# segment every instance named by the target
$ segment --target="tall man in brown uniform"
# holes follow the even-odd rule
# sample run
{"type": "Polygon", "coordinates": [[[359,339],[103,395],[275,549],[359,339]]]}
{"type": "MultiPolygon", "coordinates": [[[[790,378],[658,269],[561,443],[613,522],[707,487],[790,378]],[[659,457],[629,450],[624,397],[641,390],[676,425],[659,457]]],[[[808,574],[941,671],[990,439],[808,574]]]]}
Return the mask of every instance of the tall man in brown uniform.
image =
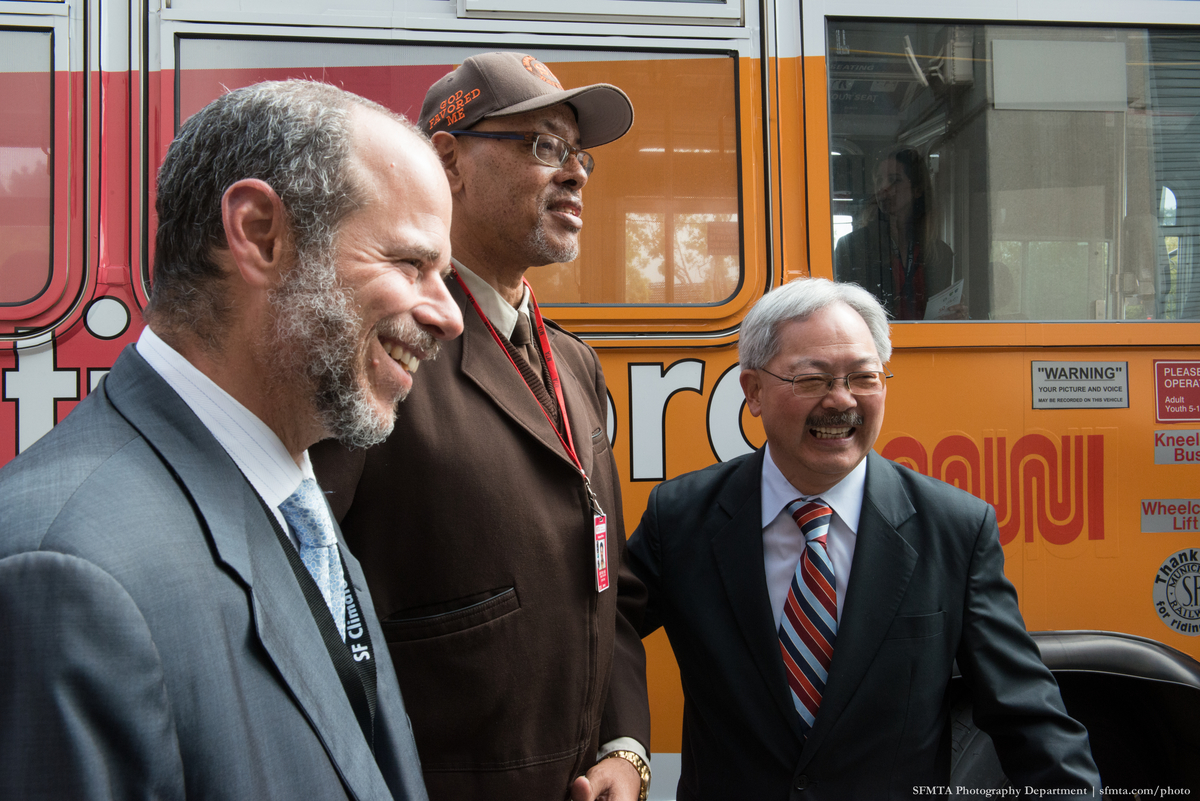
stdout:
{"type": "Polygon", "coordinates": [[[410,712],[430,795],[434,801],[559,801],[565,797],[622,801],[646,798],[649,731],[643,647],[626,614],[644,589],[627,569],[618,475],[606,433],[606,384],[595,351],[541,316],[523,275],[531,267],[575,259],[582,222],[582,191],[594,163],[587,150],[621,137],[632,124],[632,105],[622,91],[606,83],[564,91],[551,72],[530,55],[491,53],[470,58],[428,90],[420,121],[440,154],[453,193],[452,246],[457,275],[448,285],[464,316],[464,333],[421,373],[388,442],[364,452],[333,446],[313,456],[352,551],[361,559],[410,712]]]}

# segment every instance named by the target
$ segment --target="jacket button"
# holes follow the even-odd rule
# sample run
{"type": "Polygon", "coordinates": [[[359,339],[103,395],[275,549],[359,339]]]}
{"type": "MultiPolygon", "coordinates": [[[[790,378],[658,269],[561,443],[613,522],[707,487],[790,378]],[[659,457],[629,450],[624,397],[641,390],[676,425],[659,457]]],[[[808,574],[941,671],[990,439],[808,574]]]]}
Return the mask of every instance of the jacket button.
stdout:
{"type": "Polygon", "coordinates": [[[796,777],[794,785],[796,790],[803,791],[807,789],[809,782],[808,776],[802,774],[802,775],[796,777]]]}

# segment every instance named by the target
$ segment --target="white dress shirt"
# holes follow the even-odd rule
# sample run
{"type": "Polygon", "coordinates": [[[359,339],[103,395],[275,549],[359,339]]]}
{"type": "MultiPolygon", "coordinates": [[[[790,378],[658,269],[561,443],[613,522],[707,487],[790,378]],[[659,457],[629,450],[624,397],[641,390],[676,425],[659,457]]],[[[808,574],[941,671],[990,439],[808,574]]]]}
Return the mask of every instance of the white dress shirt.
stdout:
{"type": "Polygon", "coordinates": [[[820,499],[832,509],[833,513],[827,536],[826,544],[834,569],[838,619],[841,618],[856,542],[857,532],[865,490],[866,459],[862,460],[850,473],[831,489],[817,496],[806,496],[790,484],[772,459],[769,443],[763,461],[761,486],[764,563],[767,586],[776,629],[778,629],[792,578],[805,547],[805,539],[792,517],[786,510],[786,505],[799,498],[809,500],[820,499]]]}
{"type": "Polygon", "coordinates": [[[135,346],[142,357],[184,401],[228,454],[275,515],[281,526],[295,545],[295,540],[279,507],[299,486],[304,478],[315,478],[307,450],[298,466],[281,440],[267,425],[160,338],[147,325],[135,346]]]}
{"type": "Polygon", "coordinates": [[[529,311],[530,292],[523,284],[521,300],[515,308],[505,300],[493,286],[466,267],[460,262],[452,258],[452,263],[465,284],[496,331],[510,341],[520,315],[526,316],[530,322],[530,328],[536,338],[536,329],[529,311]]]}

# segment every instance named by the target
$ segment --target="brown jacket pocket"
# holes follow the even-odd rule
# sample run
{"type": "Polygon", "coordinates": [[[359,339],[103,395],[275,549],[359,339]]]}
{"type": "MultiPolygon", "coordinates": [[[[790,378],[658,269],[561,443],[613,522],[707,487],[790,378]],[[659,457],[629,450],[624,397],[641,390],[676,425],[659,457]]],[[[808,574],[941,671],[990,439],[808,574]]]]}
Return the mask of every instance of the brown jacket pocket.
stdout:
{"type": "Polygon", "coordinates": [[[516,611],[521,607],[515,587],[508,587],[489,591],[483,594],[440,605],[453,607],[446,611],[429,612],[429,608],[397,612],[380,622],[386,639],[389,643],[422,640],[451,634],[469,629],[497,619],[516,611]]]}

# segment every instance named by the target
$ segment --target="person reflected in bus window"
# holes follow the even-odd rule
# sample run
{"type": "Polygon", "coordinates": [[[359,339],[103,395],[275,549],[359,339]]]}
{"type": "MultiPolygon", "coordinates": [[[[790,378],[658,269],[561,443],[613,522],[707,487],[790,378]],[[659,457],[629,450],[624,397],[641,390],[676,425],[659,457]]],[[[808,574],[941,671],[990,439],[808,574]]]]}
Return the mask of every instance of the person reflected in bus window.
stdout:
{"type": "Polygon", "coordinates": [[[666,481],[652,489],[643,518],[629,541],[630,563],[649,591],[640,632],[665,629],[676,657],[684,691],[680,801],[819,798],[829,801],[908,798],[926,788],[946,788],[951,778],[951,682],[956,666],[979,729],[990,735],[1011,786],[1099,798],[1099,778],[1085,727],[1067,714],[1057,685],[1025,627],[1014,588],[1007,578],[994,508],[967,492],[880,457],[873,449],[883,423],[891,345],[886,314],[874,296],[857,286],[817,278],[795,280],[765,295],[743,320],[739,345],[740,380],[748,410],[763,421],[767,444],[755,452],[666,481]]]}
{"type": "Polygon", "coordinates": [[[1004,261],[994,261],[989,264],[989,271],[992,281],[991,299],[993,303],[990,319],[995,320],[1025,320],[1029,318],[1021,309],[1021,299],[1017,277],[1011,267],[1004,261]]]}
{"type": "Polygon", "coordinates": [[[531,55],[501,51],[472,56],[428,89],[420,120],[441,156],[454,198],[451,236],[456,274],[448,285],[464,316],[465,332],[423,371],[389,440],[364,452],[330,444],[314,452],[317,471],[377,598],[433,801],[601,799],[635,801],[648,784],[649,717],[644,649],[625,612],[643,588],[627,569],[619,478],[607,433],[607,390],[598,357],[589,346],[541,316],[525,274],[530,269],[576,259],[584,216],[584,190],[592,170],[604,167],[589,151],[623,136],[633,122],[633,107],[624,92],[608,83],[565,89],[546,65],[531,55]]]}
{"type": "Polygon", "coordinates": [[[967,310],[961,286],[954,286],[951,298],[939,305],[939,310],[927,318],[927,307],[930,300],[954,285],[954,257],[950,247],[937,236],[937,217],[930,173],[921,154],[913,148],[901,148],[888,153],[878,162],[873,177],[875,193],[861,215],[859,227],[839,240],[834,259],[835,278],[839,281],[856,283],[874,294],[896,320],[966,319],[967,310]]]}
{"type": "Polygon", "coordinates": [[[155,274],[142,333],[70,415],[0,472],[0,799],[87,799],[427,800],[413,734],[361,567],[345,548],[312,471],[307,448],[331,435],[361,447],[386,437],[419,362],[463,327],[443,278],[449,269],[451,195],[436,153],[409,121],[368,100],[316,81],[266,82],[225,94],[185,121],[157,174],[155,274]]]}

